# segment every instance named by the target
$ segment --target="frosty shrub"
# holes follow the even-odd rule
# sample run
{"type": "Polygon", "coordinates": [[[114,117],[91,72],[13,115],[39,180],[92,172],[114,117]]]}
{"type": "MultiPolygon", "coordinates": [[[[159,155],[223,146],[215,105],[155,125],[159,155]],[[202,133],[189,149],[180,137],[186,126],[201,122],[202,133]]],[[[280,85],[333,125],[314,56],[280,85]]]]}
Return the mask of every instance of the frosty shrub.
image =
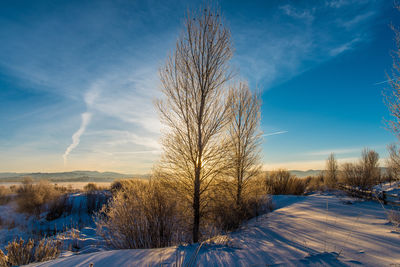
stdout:
{"type": "Polygon", "coordinates": [[[234,186],[231,182],[222,180],[215,184],[212,191],[211,200],[209,204],[209,207],[206,211],[208,223],[218,230],[217,232],[221,231],[223,232],[235,230],[240,227],[241,224],[250,219],[268,212],[272,210],[272,203],[270,197],[265,193],[265,189],[262,185],[263,181],[262,177],[255,177],[254,179],[250,180],[242,194],[242,200],[239,205],[235,197],[235,190],[231,190],[234,186]]]}
{"type": "Polygon", "coordinates": [[[2,205],[6,204],[10,201],[11,197],[10,198],[11,190],[4,186],[0,186],[0,205],[2,205]]]}
{"type": "Polygon", "coordinates": [[[85,185],[83,189],[86,191],[92,192],[90,191],[95,191],[99,190],[98,186],[94,183],[87,183],[89,184],[85,185]]]}
{"type": "Polygon", "coordinates": [[[138,183],[142,182],[145,180],[133,179],[120,179],[122,180],[117,180],[112,183],[110,187],[113,194],[115,194],[122,190],[126,190],[138,183]]]}
{"type": "Polygon", "coordinates": [[[395,227],[400,229],[400,211],[394,210],[390,210],[388,213],[388,218],[389,222],[393,224],[394,227],[395,225],[395,227]]]}
{"type": "Polygon", "coordinates": [[[38,262],[45,261],[56,258],[60,255],[61,242],[48,239],[43,239],[36,244],[36,247],[34,241],[30,239],[26,242],[22,239],[18,240],[20,241],[15,240],[9,243],[5,248],[7,251],[7,257],[0,249],[0,266],[17,266],[24,265],[28,264],[32,262],[38,262]]]}
{"type": "Polygon", "coordinates": [[[210,213],[213,226],[220,232],[232,231],[238,229],[242,224],[250,219],[266,213],[272,210],[272,203],[270,199],[267,195],[261,195],[255,196],[245,197],[242,202],[240,206],[236,205],[235,201],[227,199],[220,198],[219,201],[215,201],[210,213]]]}
{"type": "Polygon", "coordinates": [[[6,246],[7,254],[7,260],[10,265],[13,266],[25,265],[29,263],[34,261],[34,256],[33,251],[34,245],[34,241],[30,239],[30,240],[25,243],[23,239],[18,240],[20,241],[16,241],[11,242],[6,246]]]}
{"type": "Polygon", "coordinates": [[[60,254],[61,250],[61,242],[57,240],[47,239],[43,239],[39,241],[39,242],[35,247],[34,257],[34,261],[37,262],[47,261],[48,260],[57,258],[60,254]]]}
{"type": "Polygon", "coordinates": [[[319,174],[318,176],[309,176],[305,178],[304,178],[306,185],[306,191],[309,192],[319,191],[323,191],[326,189],[325,184],[324,178],[323,174],[319,174]]]}
{"type": "Polygon", "coordinates": [[[22,185],[17,189],[18,197],[17,196],[18,211],[26,213],[33,214],[37,216],[46,209],[46,204],[50,203],[61,196],[60,192],[56,190],[55,186],[54,186],[47,181],[42,180],[35,185],[31,179],[25,179],[22,185]]]}
{"type": "Polygon", "coordinates": [[[169,196],[157,181],[141,181],[135,180],[128,182],[121,182],[124,185],[114,190],[113,197],[109,202],[107,207],[103,206],[102,210],[96,214],[95,219],[98,231],[112,247],[119,248],[128,248],[132,249],[141,248],[152,248],[163,247],[178,243],[180,240],[179,229],[179,215],[176,201],[169,196]]]}
{"type": "Polygon", "coordinates": [[[305,179],[301,179],[291,175],[289,171],[282,169],[278,169],[280,170],[272,171],[267,174],[266,180],[265,180],[267,192],[274,195],[300,195],[304,193],[306,188],[307,184],[305,179]]]}
{"type": "Polygon", "coordinates": [[[0,267],[8,267],[8,262],[7,257],[1,249],[0,250],[0,267]]]}

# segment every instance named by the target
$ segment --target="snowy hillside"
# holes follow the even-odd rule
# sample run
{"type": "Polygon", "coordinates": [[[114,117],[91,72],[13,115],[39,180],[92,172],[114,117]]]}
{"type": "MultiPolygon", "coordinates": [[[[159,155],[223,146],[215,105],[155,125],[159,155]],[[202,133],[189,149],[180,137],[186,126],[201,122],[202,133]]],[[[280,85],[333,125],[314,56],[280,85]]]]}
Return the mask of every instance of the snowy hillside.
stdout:
{"type": "Polygon", "coordinates": [[[126,266],[154,266],[158,265],[177,266],[186,266],[191,263],[195,266],[263,266],[267,265],[278,266],[355,266],[359,265],[372,266],[388,266],[392,264],[400,265],[400,233],[388,222],[385,212],[378,203],[372,202],[355,201],[347,197],[341,196],[316,194],[309,196],[298,197],[292,196],[275,196],[277,210],[253,220],[236,232],[224,237],[215,238],[199,246],[199,244],[158,249],[119,250],[103,251],[77,255],[69,254],[52,261],[34,264],[30,266],[88,266],[92,262],[95,267],[126,266]]]}

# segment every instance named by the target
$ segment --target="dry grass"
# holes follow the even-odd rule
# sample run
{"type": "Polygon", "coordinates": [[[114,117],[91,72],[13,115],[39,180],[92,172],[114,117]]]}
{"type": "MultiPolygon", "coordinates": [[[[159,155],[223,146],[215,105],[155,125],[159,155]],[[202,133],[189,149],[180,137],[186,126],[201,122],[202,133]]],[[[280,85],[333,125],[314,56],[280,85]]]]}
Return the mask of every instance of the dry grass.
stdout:
{"type": "Polygon", "coordinates": [[[119,248],[148,248],[163,247],[175,244],[179,241],[179,237],[178,233],[180,228],[178,222],[179,214],[177,208],[177,203],[166,194],[157,182],[135,181],[123,182],[118,189],[114,189],[114,195],[108,206],[103,208],[96,216],[96,222],[98,231],[108,242],[112,247],[119,248]]]}
{"type": "Polygon", "coordinates": [[[20,239],[19,241],[15,241],[11,242],[6,246],[7,254],[7,262],[12,266],[16,266],[29,264],[29,263],[34,261],[34,253],[33,255],[34,242],[33,240],[29,240],[29,241],[25,243],[24,240],[20,239]]]}
{"type": "Polygon", "coordinates": [[[35,248],[34,257],[35,262],[40,262],[49,260],[57,258],[60,254],[61,250],[61,243],[62,242],[53,240],[47,239],[41,239],[35,248]]]}
{"type": "Polygon", "coordinates": [[[0,250],[0,267],[6,267],[10,266],[8,264],[8,259],[7,257],[1,249],[0,250]]]}
{"type": "Polygon", "coordinates": [[[0,267],[5,266],[17,266],[24,265],[28,264],[32,262],[40,262],[45,261],[56,258],[60,255],[61,249],[60,251],[61,245],[60,241],[56,241],[48,239],[43,239],[35,245],[35,242],[31,239],[26,242],[22,239],[18,240],[20,241],[14,240],[13,242],[9,242],[5,248],[7,251],[7,256],[0,249],[0,267]]]}
{"type": "Polygon", "coordinates": [[[11,200],[11,196],[10,196],[12,192],[11,191],[8,187],[2,186],[0,186],[0,205],[2,205],[6,204],[11,200]]]}
{"type": "Polygon", "coordinates": [[[306,190],[307,192],[324,191],[326,188],[323,175],[320,175],[316,176],[311,176],[304,178],[307,186],[306,185],[306,190]]]}
{"type": "Polygon", "coordinates": [[[291,175],[289,171],[282,169],[280,169],[275,171],[271,171],[267,176],[265,181],[267,192],[274,195],[299,195],[304,194],[307,186],[307,181],[304,179],[298,178],[292,175],[291,175]]]}
{"type": "Polygon", "coordinates": [[[234,201],[229,199],[227,195],[222,195],[218,201],[213,200],[213,205],[210,209],[208,219],[210,224],[217,229],[217,233],[222,231],[223,232],[232,231],[238,228],[246,221],[250,219],[266,213],[272,210],[272,203],[269,197],[265,195],[255,196],[249,196],[244,199],[242,203],[238,206],[234,201]]]}
{"type": "Polygon", "coordinates": [[[47,181],[43,180],[36,184],[33,183],[32,180],[26,179],[23,183],[17,190],[17,199],[18,211],[24,213],[33,214],[37,216],[46,208],[45,205],[55,200],[61,196],[61,192],[58,191],[54,185],[52,185],[47,181]]]}
{"type": "Polygon", "coordinates": [[[109,184],[95,183],[87,183],[83,188],[83,190],[87,192],[100,191],[109,190],[110,188],[109,184]]]}

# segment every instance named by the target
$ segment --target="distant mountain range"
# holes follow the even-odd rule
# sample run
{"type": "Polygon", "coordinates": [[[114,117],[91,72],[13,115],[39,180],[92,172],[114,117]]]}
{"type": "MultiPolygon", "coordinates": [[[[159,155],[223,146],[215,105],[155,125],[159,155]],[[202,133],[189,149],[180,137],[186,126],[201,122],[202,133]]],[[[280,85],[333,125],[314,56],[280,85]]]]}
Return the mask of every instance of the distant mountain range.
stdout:
{"type": "Polygon", "coordinates": [[[36,181],[44,179],[53,182],[111,182],[117,179],[132,178],[148,178],[151,176],[148,174],[124,174],[113,172],[84,171],[73,171],[69,172],[65,172],[45,173],[37,172],[39,173],[0,173],[0,182],[21,182],[24,178],[29,177],[36,181]]]}
{"type": "Polygon", "coordinates": [[[297,177],[301,178],[309,176],[316,176],[320,174],[323,170],[313,170],[311,169],[306,171],[296,170],[290,170],[289,172],[293,175],[297,176],[297,177]]]}
{"type": "MultiPolygon", "coordinates": [[[[43,173],[39,172],[35,173],[16,173],[8,172],[0,173],[0,182],[21,182],[24,178],[29,177],[36,181],[44,179],[53,182],[111,182],[118,179],[136,178],[145,179],[149,178],[151,174],[123,174],[115,172],[82,171],[73,171],[69,172],[65,172],[43,173]]],[[[313,176],[320,174],[321,170],[309,170],[305,171],[295,170],[290,170],[290,173],[298,177],[302,177],[313,176]]]]}

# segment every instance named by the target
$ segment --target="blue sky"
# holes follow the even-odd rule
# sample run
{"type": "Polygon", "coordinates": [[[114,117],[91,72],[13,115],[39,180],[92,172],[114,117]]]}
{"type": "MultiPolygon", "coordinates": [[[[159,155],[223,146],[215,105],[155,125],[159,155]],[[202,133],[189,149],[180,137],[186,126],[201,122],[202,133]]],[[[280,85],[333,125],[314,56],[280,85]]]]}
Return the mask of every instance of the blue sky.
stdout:
{"type": "MultiPolygon", "coordinates": [[[[135,173],[147,173],[160,156],[159,136],[160,125],[153,103],[154,98],[160,96],[158,70],[172,50],[179,35],[186,10],[199,8],[203,1],[52,1],[6,1],[0,3],[0,171],[28,172],[33,171],[65,171],[78,169],[135,173]]],[[[263,106],[261,127],[265,134],[262,151],[265,168],[314,169],[322,168],[329,153],[334,152],[341,161],[355,161],[364,147],[369,147],[379,152],[382,158],[386,157],[386,145],[397,140],[385,129],[381,119],[389,116],[380,93],[387,87],[385,73],[391,66],[390,50],[394,48],[393,34],[389,27],[390,23],[400,25],[400,13],[394,10],[392,1],[381,0],[327,0],[320,1],[220,1],[219,4],[231,30],[235,52],[232,63],[239,72],[237,79],[247,79],[252,88],[262,89],[263,106]]]]}

